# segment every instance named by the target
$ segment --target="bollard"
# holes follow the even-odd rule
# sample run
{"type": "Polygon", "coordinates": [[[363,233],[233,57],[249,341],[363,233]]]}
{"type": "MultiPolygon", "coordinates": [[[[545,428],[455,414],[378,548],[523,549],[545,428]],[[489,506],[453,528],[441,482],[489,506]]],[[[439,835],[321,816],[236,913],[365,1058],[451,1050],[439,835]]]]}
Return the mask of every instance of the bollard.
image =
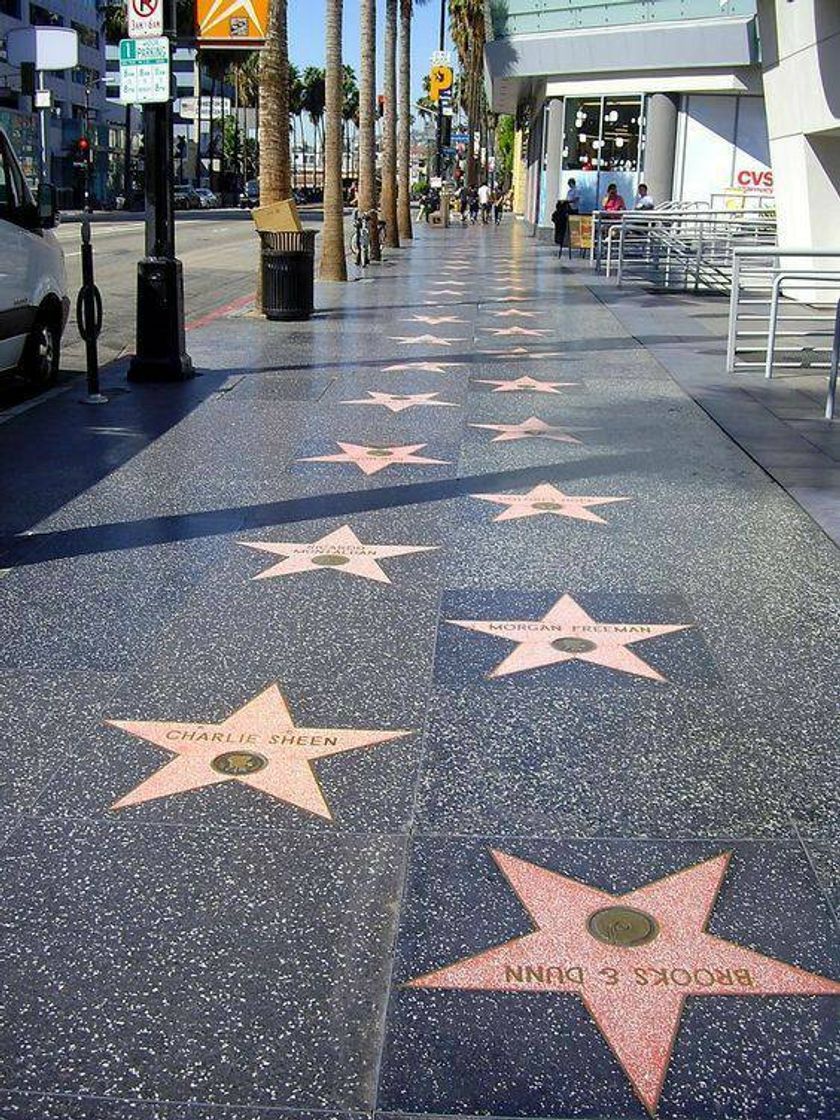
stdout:
{"type": "Polygon", "coordinates": [[[100,392],[99,377],[98,349],[97,342],[102,326],[103,311],[101,295],[94,281],[93,252],[89,215],[86,211],[82,216],[81,231],[81,250],[82,284],[77,297],[76,306],[76,318],[78,329],[86,348],[87,395],[83,403],[94,404],[107,403],[108,398],[100,392]]]}

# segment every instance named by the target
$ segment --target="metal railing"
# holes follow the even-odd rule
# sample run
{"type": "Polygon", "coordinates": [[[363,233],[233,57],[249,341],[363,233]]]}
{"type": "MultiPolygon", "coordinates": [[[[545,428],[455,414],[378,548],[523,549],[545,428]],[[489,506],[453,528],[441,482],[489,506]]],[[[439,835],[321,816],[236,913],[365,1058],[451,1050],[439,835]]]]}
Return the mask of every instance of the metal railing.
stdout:
{"type": "Polygon", "coordinates": [[[609,233],[604,234],[610,271],[615,261],[615,274],[619,286],[629,282],[641,282],[662,291],[725,292],[730,291],[733,254],[739,247],[765,245],[774,246],[776,241],[776,220],[755,214],[693,211],[626,213],[614,220],[619,234],[609,233]]]}
{"type": "Polygon", "coordinates": [[[825,418],[834,418],[840,341],[840,250],[739,248],[733,256],[726,367],[727,372],[762,371],[766,379],[771,379],[777,370],[797,370],[805,372],[828,371],[828,388],[825,407],[825,418]],[[833,270],[800,267],[805,262],[817,259],[835,263],[833,270]]]}

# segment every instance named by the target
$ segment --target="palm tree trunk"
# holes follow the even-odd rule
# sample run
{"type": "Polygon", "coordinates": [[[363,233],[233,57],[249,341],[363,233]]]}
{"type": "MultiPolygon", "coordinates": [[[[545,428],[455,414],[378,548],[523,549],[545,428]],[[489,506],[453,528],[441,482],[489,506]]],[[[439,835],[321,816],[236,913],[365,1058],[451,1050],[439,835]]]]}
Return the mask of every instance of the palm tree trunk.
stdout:
{"type": "Polygon", "coordinates": [[[409,240],[413,238],[411,216],[410,187],[410,125],[411,36],[412,0],[400,0],[399,77],[399,112],[397,145],[398,143],[398,225],[399,235],[402,240],[409,240]]]}
{"type": "Polygon", "coordinates": [[[360,65],[359,88],[359,130],[358,137],[359,159],[358,203],[361,212],[375,214],[370,222],[371,260],[381,261],[381,251],[378,233],[376,175],[376,77],[376,0],[360,0],[360,65]]]}
{"type": "Polygon", "coordinates": [[[260,201],[262,206],[290,197],[289,102],[289,74],[287,20],[287,0],[271,0],[269,19],[266,40],[260,59],[259,135],[260,139],[260,201]]]}
{"type": "Polygon", "coordinates": [[[343,150],[342,137],[343,79],[342,54],[342,22],[343,0],[328,0],[326,10],[325,130],[324,153],[324,219],[320,276],[323,281],[347,281],[347,273],[344,242],[344,226],[342,180],[342,164],[343,150]]]}
{"type": "Polygon", "coordinates": [[[398,0],[386,0],[385,10],[384,61],[384,93],[385,99],[382,172],[382,211],[386,226],[385,237],[387,247],[398,248],[400,244],[397,217],[396,146],[396,121],[397,113],[396,92],[397,6],[398,0]]]}

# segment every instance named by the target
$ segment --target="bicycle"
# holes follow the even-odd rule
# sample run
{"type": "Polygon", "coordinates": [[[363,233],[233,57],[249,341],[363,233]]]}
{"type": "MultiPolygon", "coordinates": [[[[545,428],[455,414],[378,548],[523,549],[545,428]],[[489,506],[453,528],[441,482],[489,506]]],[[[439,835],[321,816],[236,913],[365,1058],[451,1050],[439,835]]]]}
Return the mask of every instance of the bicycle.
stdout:
{"type": "Polygon", "coordinates": [[[354,226],[349,248],[355,259],[356,266],[366,268],[370,261],[370,233],[367,215],[363,215],[357,210],[354,214],[354,226]]]}

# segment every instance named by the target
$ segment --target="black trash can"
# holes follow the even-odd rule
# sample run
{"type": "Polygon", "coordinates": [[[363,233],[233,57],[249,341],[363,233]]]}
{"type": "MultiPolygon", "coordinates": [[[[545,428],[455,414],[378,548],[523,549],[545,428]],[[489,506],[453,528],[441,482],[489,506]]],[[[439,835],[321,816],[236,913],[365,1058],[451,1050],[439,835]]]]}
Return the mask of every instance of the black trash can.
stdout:
{"type": "Polygon", "coordinates": [[[310,317],[314,308],[314,263],[315,231],[270,232],[260,231],[261,247],[262,302],[264,313],[268,319],[289,321],[304,320],[310,317]]]}

